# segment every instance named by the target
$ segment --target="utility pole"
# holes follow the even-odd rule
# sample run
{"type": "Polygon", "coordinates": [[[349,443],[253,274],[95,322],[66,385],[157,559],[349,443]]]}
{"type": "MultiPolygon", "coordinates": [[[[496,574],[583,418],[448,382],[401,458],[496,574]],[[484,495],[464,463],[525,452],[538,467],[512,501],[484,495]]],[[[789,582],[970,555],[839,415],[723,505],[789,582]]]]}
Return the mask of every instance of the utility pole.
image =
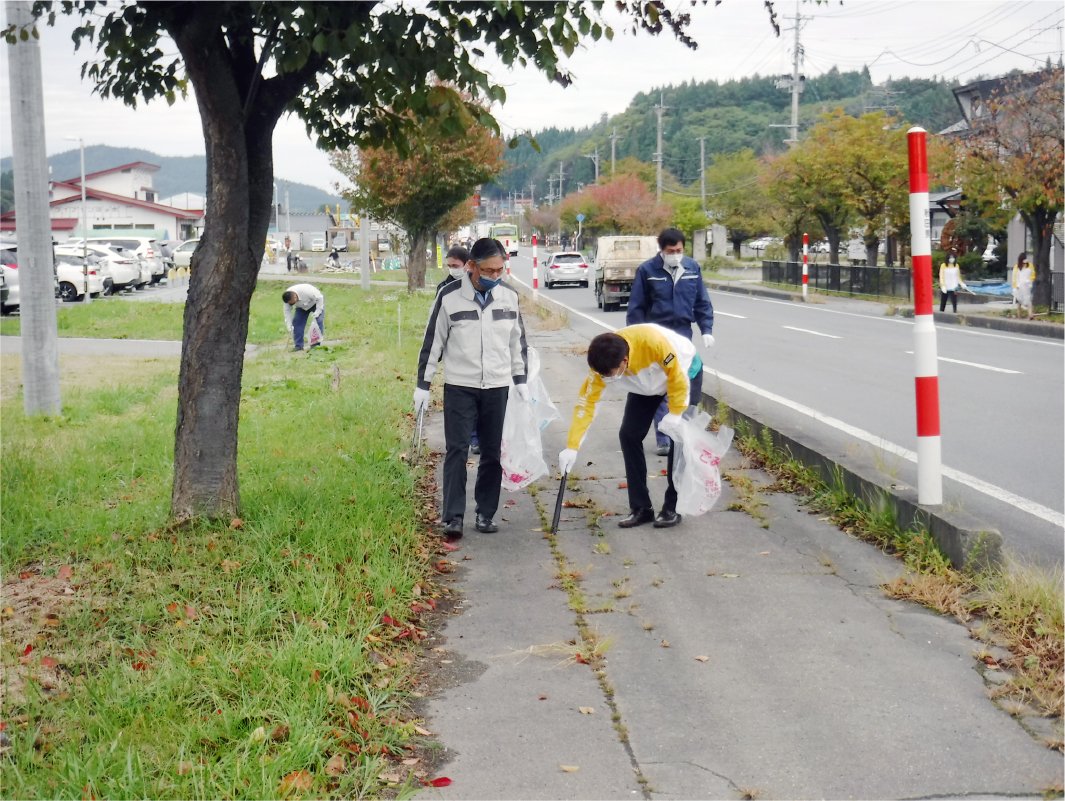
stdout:
{"type": "Polygon", "coordinates": [[[657,167],[656,196],[658,201],[661,201],[663,180],[663,152],[662,131],[663,129],[662,118],[665,111],[668,107],[664,106],[664,98],[660,93],[660,103],[655,106],[655,110],[657,117],[657,150],[655,157],[657,167]]]}
{"type": "Polygon", "coordinates": [[[706,209],[706,195],[705,172],[705,136],[699,137],[700,147],[700,191],[702,209],[705,215],[706,209]]]}
{"type": "Polygon", "coordinates": [[[559,167],[558,186],[558,192],[557,197],[560,202],[563,196],[564,172],[564,162],[560,161],[559,167]]]}
{"type": "Polygon", "coordinates": [[[10,117],[12,128],[12,152],[14,160],[14,195],[19,243],[20,302],[24,410],[27,415],[59,415],[62,411],[60,395],[56,306],[54,296],[54,268],[51,222],[48,207],[48,179],[40,46],[37,37],[18,38],[18,31],[31,29],[35,21],[28,0],[8,0],[6,7],[8,23],[14,27],[17,41],[7,47],[10,73],[10,117]]]}
{"type": "Polygon", "coordinates": [[[594,151],[594,154],[590,155],[586,155],[585,157],[591,159],[594,165],[594,169],[595,181],[597,183],[599,179],[599,150],[597,144],[594,151]]]}
{"type": "Polygon", "coordinates": [[[535,184],[530,184],[530,208],[535,207],[535,184]]]}
{"type": "Polygon", "coordinates": [[[797,1],[794,23],[793,70],[791,78],[778,79],[775,84],[778,89],[791,89],[791,121],[789,125],[770,125],[770,127],[784,127],[789,129],[789,137],[783,141],[792,147],[798,144],[798,131],[799,97],[804,88],[805,77],[799,73],[803,51],[800,42],[800,32],[803,19],[799,14],[797,1]]]}
{"type": "Polygon", "coordinates": [[[613,132],[610,136],[611,146],[611,174],[613,177],[615,170],[616,143],[620,137],[616,134],[616,128],[614,128],[613,132]]]}
{"type": "Polygon", "coordinates": [[[286,236],[291,237],[291,215],[290,211],[289,188],[286,184],[285,195],[286,221],[286,236]]]}

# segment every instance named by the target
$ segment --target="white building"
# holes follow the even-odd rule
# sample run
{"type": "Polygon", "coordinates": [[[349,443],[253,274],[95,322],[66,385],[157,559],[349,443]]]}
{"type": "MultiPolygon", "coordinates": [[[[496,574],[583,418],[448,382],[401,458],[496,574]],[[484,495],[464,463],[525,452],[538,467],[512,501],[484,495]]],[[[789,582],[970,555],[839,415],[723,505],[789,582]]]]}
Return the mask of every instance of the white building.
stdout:
{"type": "MultiPolygon", "coordinates": [[[[159,170],[159,166],[143,162],[135,162],[85,175],[86,219],[89,236],[98,236],[112,230],[145,232],[160,239],[186,239],[196,236],[197,228],[202,229],[203,209],[180,208],[159,203],[153,185],[153,174],[159,170]]],[[[51,184],[49,205],[53,236],[58,243],[74,236],[81,236],[83,216],[81,180],[79,176],[51,184]]],[[[0,217],[0,231],[17,232],[16,214],[13,210],[0,217]]]]}

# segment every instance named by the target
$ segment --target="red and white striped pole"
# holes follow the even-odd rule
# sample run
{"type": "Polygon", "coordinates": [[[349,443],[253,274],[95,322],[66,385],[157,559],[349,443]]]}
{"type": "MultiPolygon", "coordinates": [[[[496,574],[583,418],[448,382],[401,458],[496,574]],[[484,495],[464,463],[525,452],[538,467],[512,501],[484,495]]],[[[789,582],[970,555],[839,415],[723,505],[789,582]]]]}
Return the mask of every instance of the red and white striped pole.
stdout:
{"type": "Polygon", "coordinates": [[[534,233],[531,240],[532,246],[532,286],[534,291],[538,290],[538,267],[537,244],[537,235],[534,233]]]}
{"type": "Polygon", "coordinates": [[[511,275],[511,263],[509,254],[510,252],[510,242],[509,237],[505,239],[505,248],[507,253],[505,265],[506,265],[506,273],[508,277],[511,275]]]}
{"type": "Polygon", "coordinates": [[[943,501],[937,347],[933,313],[933,289],[926,144],[926,130],[914,126],[907,132],[909,167],[909,200],[914,296],[914,333],[918,484],[918,503],[939,506],[943,501]]]}
{"type": "Polygon", "coordinates": [[[808,233],[804,232],[802,237],[803,247],[802,285],[802,295],[804,300],[807,300],[808,284],[808,263],[809,241],[809,237],[808,233]]]}

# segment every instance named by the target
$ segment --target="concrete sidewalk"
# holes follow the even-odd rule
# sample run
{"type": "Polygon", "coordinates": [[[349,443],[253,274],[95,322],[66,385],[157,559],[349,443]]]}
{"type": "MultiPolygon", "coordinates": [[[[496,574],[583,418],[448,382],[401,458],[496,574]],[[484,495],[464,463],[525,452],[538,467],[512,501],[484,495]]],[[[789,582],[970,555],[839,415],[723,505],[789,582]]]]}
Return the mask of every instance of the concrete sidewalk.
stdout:
{"type": "MultiPolygon", "coordinates": [[[[617,529],[616,521],[628,511],[617,434],[625,395],[620,392],[604,401],[582,449],[557,537],[546,536],[559,482],[548,475],[523,492],[505,496],[496,535],[479,534],[468,525],[450,577],[462,610],[429,645],[434,674],[450,682],[425,700],[426,725],[443,747],[443,761],[434,774],[453,779],[450,787],[424,790],[420,797],[487,799],[682,798],[1037,798],[1063,782],[1062,755],[1039,742],[1061,726],[1038,718],[1013,719],[986,698],[998,675],[972,656],[981,647],[961,624],[884,595],[879,585],[904,571],[900,563],[810,514],[788,494],[743,492],[744,484],[765,487],[771,480],[732,450],[722,467],[732,477],[714,511],[672,529],[617,529]],[[573,659],[584,631],[605,658],[598,668],[573,659]]],[[[546,383],[564,418],[544,432],[545,459],[554,465],[585,368],[585,343],[572,330],[530,331],[530,342],[540,351],[546,383]]],[[[653,499],[662,502],[664,458],[648,455],[653,499]]],[[[443,449],[442,416],[436,411],[426,424],[431,449],[443,449]]],[[[471,495],[475,461],[469,462],[471,495]]]]}

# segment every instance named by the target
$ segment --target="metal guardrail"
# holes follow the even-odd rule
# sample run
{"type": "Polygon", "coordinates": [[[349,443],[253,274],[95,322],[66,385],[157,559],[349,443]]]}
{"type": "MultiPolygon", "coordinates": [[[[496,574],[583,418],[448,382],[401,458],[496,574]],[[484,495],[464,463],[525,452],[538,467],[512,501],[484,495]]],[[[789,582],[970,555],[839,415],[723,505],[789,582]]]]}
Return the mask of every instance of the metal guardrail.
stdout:
{"type": "MultiPolygon", "coordinates": [[[[912,290],[912,275],[910,269],[809,263],[808,268],[808,286],[813,289],[859,295],[910,299],[912,290]]],[[[766,283],[787,284],[802,287],[802,263],[796,262],[762,261],[762,281],[766,283]]]]}

